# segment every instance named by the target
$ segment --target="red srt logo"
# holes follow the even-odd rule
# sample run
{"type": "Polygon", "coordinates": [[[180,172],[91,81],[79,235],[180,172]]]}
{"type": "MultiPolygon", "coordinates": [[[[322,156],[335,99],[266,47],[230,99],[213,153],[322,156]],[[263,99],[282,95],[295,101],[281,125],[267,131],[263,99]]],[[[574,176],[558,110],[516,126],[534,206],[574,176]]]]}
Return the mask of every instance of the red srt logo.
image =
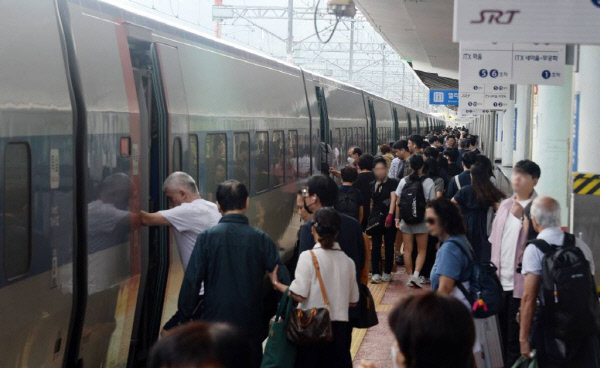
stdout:
{"type": "Polygon", "coordinates": [[[511,24],[514,18],[515,14],[520,13],[520,10],[508,10],[504,11],[500,10],[482,10],[480,13],[480,20],[473,20],[469,23],[474,24],[481,24],[487,21],[488,25],[494,23],[504,25],[511,24]]]}

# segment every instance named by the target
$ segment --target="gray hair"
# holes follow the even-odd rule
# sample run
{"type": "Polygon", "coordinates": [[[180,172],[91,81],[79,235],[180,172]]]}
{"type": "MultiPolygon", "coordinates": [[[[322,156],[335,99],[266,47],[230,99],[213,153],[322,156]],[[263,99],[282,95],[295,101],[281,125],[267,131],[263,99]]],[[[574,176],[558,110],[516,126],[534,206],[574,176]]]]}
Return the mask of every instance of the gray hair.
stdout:
{"type": "Polygon", "coordinates": [[[554,199],[554,198],[546,196],[537,197],[533,202],[531,209],[531,214],[535,219],[537,223],[540,227],[544,228],[561,227],[561,210],[559,202],[554,199]]]}
{"type": "Polygon", "coordinates": [[[182,189],[187,191],[193,194],[198,194],[198,189],[195,181],[189,174],[182,172],[174,172],[166,179],[163,185],[163,190],[170,189],[182,189]]]}

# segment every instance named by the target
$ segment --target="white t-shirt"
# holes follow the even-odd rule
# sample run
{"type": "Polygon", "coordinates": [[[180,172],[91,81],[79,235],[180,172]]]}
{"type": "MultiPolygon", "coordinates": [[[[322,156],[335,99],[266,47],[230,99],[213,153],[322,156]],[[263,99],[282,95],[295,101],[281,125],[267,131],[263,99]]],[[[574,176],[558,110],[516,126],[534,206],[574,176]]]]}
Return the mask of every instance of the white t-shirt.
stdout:
{"type": "MultiPolygon", "coordinates": [[[[542,272],[542,261],[544,254],[535,245],[529,245],[525,250],[522,265],[522,275],[530,274],[529,273],[540,276],[542,272]]],[[[564,242],[564,233],[561,228],[547,228],[537,235],[537,239],[541,239],[552,245],[562,246],[564,242]]],[[[591,250],[584,242],[577,238],[576,239],[576,246],[581,249],[583,254],[590,264],[590,269],[592,274],[595,274],[595,266],[591,250]]]]}
{"type": "MultiPolygon", "coordinates": [[[[510,211],[503,230],[500,257],[500,280],[504,291],[510,291],[514,290],[515,259],[516,255],[517,244],[522,226],[521,219],[516,218],[510,211]]],[[[529,199],[524,201],[518,201],[520,205],[524,208],[533,200],[529,199]]]]}
{"type": "Polygon", "coordinates": [[[184,203],[179,206],[166,210],[158,212],[172,225],[175,238],[184,270],[186,269],[196,242],[198,235],[204,231],[217,225],[222,215],[218,211],[216,204],[202,199],[197,199],[190,203],[184,203]]]}
{"type": "MultiPolygon", "coordinates": [[[[436,199],[435,189],[435,185],[434,181],[430,178],[426,178],[423,182],[423,186],[424,194],[426,201],[431,201],[436,199]]],[[[406,183],[406,177],[402,179],[401,180],[396,190],[396,194],[399,198],[400,197],[403,188],[406,183]]]]}
{"type": "MultiPolygon", "coordinates": [[[[322,278],[329,301],[330,316],[332,321],[348,321],[349,304],[359,302],[359,291],[356,276],[356,270],[353,260],[342,251],[338,243],[335,243],[333,248],[329,250],[322,249],[318,242],[313,248],[318,262],[322,278]]],[[[295,274],[295,278],[289,288],[293,293],[307,299],[299,304],[298,308],[302,309],[321,308],[325,306],[312,257],[310,251],[305,251],[300,254],[295,274]]]]}

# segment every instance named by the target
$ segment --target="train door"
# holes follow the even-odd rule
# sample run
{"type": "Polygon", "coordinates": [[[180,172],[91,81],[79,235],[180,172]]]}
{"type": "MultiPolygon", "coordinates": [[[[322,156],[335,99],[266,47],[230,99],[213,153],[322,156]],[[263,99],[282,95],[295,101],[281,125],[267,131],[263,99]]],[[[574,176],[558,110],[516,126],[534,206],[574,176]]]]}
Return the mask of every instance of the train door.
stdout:
{"type": "Polygon", "coordinates": [[[422,133],[420,123],[419,113],[415,113],[416,119],[416,132],[415,134],[421,135],[422,133]]]}
{"type": "Polygon", "coordinates": [[[395,107],[393,107],[393,133],[393,141],[395,142],[399,140],[400,138],[399,122],[397,108],[395,107]]]}
{"type": "Polygon", "coordinates": [[[370,149],[372,154],[376,153],[378,149],[378,141],[380,138],[377,133],[376,118],[374,105],[373,101],[369,99],[368,102],[369,111],[369,115],[371,122],[371,137],[372,135],[371,145],[370,149]]]}
{"type": "MultiPolygon", "coordinates": [[[[183,145],[187,140],[182,139],[182,133],[187,127],[187,106],[177,48],[159,43],[134,43],[130,42],[132,59],[137,57],[143,60],[134,70],[137,81],[136,85],[140,106],[143,143],[141,156],[143,169],[148,179],[143,185],[142,192],[148,200],[142,206],[147,211],[154,212],[168,208],[168,202],[163,193],[162,184],[170,172],[183,170],[183,145]]],[[[167,318],[172,317],[183,273],[177,250],[170,241],[169,230],[165,227],[150,227],[142,236],[143,247],[141,285],[136,312],[134,332],[130,349],[128,367],[144,367],[149,350],[156,340],[164,322],[163,316],[170,314],[167,318]],[[178,264],[179,268],[171,266],[178,264]]]]}
{"type": "Polygon", "coordinates": [[[412,135],[413,133],[412,122],[411,115],[409,111],[407,111],[406,114],[407,114],[408,128],[408,136],[412,135]]]}
{"type": "Polygon", "coordinates": [[[333,163],[333,153],[330,146],[330,133],[328,112],[327,108],[327,104],[323,87],[316,86],[315,89],[319,109],[320,121],[320,126],[319,130],[320,134],[319,138],[320,142],[320,147],[319,151],[320,159],[320,170],[323,174],[327,174],[329,172],[329,168],[333,163]]]}

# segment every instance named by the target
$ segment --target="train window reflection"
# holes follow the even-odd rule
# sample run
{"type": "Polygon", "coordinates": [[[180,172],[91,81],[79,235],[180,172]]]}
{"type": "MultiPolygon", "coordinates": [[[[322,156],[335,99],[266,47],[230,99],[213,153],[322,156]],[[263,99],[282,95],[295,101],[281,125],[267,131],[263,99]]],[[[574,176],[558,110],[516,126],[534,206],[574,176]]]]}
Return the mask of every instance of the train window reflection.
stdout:
{"type": "Polygon", "coordinates": [[[173,172],[182,170],[182,148],[181,139],[178,137],[174,139],[173,144],[173,149],[172,166],[173,172]]]}
{"type": "Polygon", "coordinates": [[[227,139],[226,134],[208,134],[206,138],[206,191],[210,201],[216,201],[216,189],[219,184],[227,180],[227,139]]]}
{"type": "Polygon", "coordinates": [[[289,170],[288,165],[285,160],[285,140],[283,131],[274,131],[272,136],[271,153],[271,160],[273,167],[273,173],[275,181],[274,185],[276,186],[285,183],[286,175],[286,171],[289,170]]]}
{"type": "Polygon", "coordinates": [[[288,144],[286,152],[286,160],[289,164],[290,171],[287,176],[289,180],[294,180],[298,178],[298,165],[299,167],[298,158],[299,153],[298,140],[298,131],[289,131],[289,137],[288,144]]]}
{"type": "Polygon", "coordinates": [[[199,179],[198,156],[198,135],[189,135],[189,149],[190,165],[189,174],[193,177],[197,184],[199,183],[199,179]]]}
{"type": "Polygon", "coordinates": [[[269,143],[268,132],[256,132],[255,153],[254,157],[255,161],[254,168],[254,175],[256,188],[256,192],[260,192],[269,189],[269,143]]]}
{"type": "Polygon", "coordinates": [[[250,190],[250,183],[249,179],[250,167],[250,140],[249,133],[234,133],[234,156],[233,179],[243,183],[247,186],[248,190],[250,190]]]}
{"type": "MultiPolygon", "coordinates": [[[[3,216],[4,227],[3,246],[5,275],[8,280],[28,273],[31,257],[31,155],[28,143],[11,143],[6,146],[4,157],[4,211],[3,216]]],[[[59,166],[59,162],[50,162],[51,167],[59,166]]]]}

